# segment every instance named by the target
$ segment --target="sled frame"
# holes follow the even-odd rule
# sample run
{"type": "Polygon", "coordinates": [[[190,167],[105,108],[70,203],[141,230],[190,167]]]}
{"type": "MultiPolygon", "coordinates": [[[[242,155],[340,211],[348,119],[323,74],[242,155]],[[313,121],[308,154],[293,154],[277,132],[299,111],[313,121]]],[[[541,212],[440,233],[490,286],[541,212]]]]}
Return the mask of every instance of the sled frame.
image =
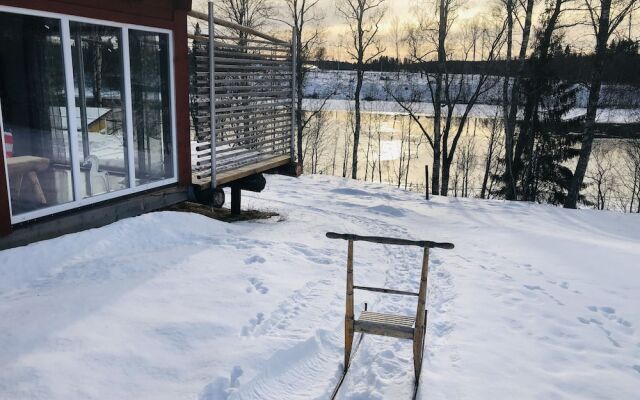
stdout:
{"type": "Polygon", "coordinates": [[[423,357],[427,315],[426,304],[428,281],[430,248],[453,249],[454,245],[450,243],[442,243],[430,241],[417,241],[387,237],[367,236],[329,232],[325,235],[331,239],[348,240],[345,324],[344,375],[348,370],[351,360],[354,335],[356,332],[412,340],[413,344],[414,368],[416,387],[419,380],[423,357]],[[415,293],[392,289],[361,286],[355,286],[353,277],[354,241],[361,241],[382,244],[410,246],[417,246],[423,248],[423,256],[419,292],[415,293]],[[359,318],[355,320],[354,309],[354,289],[394,295],[413,296],[418,297],[417,307],[415,317],[409,316],[375,313],[366,310],[362,312],[359,318]]]}

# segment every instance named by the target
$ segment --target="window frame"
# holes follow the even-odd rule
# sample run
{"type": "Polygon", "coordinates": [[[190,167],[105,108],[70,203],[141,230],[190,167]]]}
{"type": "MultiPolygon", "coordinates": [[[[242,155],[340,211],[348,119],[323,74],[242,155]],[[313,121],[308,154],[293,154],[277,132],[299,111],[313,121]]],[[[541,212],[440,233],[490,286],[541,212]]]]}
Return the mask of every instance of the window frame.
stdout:
{"type": "MultiPolygon", "coordinates": [[[[24,213],[14,216],[11,204],[11,191],[9,185],[9,174],[6,171],[7,194],[12,224],[15,224],[129,195],[178,183],[178,163],[175,78],[173,30],[97,19],[1,5],[0,12],[56,19],[60,21],[64,68],[65,87],[67,102],[67,125],[69,133],[73,200],[69,202],[24,213]],[[125,120],[127,147],[127,156],[129,187],[122,189],[85,198],[80,195],[81,174],[79,158],[77,121],[70,34],[70,22],[88,23],[120,28],[122,36],[125,120]],[[135,30],[168,35],[169,47],[168,61],[169,69],[170,110],[172,143],[173,177],[145,184],[137,185],[135,175],[133,116],[131,88],[129,41],[129,30],[135,30]]],[[[6,156],[4,157],[5,170],[8,171],[6,156]]],[[[0,135],[2,141],[4,149],[4,135],[0,135]]]]}

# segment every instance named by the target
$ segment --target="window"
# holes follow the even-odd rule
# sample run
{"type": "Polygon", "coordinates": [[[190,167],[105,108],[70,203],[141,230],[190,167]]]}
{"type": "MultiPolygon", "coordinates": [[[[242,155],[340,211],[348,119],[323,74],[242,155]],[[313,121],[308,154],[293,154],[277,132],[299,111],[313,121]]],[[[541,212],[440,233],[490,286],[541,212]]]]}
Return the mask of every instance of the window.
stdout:
{"type": "Polygon", "coordinates": [[[10,203],[13,223],[27,220],[135,192],[176,182],[176,169],[171,33],[167,31],[0,6],[0,134],[5,146],[5,160],[8,173],[10,203]]]}

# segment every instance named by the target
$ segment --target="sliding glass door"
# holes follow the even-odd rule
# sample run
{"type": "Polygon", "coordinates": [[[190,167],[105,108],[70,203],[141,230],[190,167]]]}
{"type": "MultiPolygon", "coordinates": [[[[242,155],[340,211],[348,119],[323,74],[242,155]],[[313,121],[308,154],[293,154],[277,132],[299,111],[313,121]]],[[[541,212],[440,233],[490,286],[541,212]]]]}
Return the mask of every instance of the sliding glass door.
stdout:
{"type": "Polygon", "coordinates": [[[78,160],[84,180],[81,184],[81,194],[84,198],[128,188],[127,140],[124,119],[124,83],[121,29],[107,26],[86,23],[70,22],[70,38],[73,66],[75,101],[77,110],[76,121],[80,154],[78,160]]]}
{"type": "Polygon", "coordinates": [[[167,35],[136,30],[129,30],[130,68],[132,96],[134,143],[135,151],[135,176],[137,181],[141,183],[147,183],[165,179],[172,176],[173,170],[173,155],[170,112],[169,45],[167,35]]]}
{"type": "Polygon", "coordinates": [[[176,167],[171,34],[167,31],[0,6],[0,83],[1,137],[4,144],[13,224],[19,222],[136,192],[176,182],[176,167]]]}
{"type": "Polygon", "coordinates": [[[12,214],[17,215],[74,201],[74,196],[71,169],[71,158],[63,55],[60,20],[49,18],[0,12],[0,98],[3,126],[2,138],[4,142],[6,168],[9,183],[12,214]]]}

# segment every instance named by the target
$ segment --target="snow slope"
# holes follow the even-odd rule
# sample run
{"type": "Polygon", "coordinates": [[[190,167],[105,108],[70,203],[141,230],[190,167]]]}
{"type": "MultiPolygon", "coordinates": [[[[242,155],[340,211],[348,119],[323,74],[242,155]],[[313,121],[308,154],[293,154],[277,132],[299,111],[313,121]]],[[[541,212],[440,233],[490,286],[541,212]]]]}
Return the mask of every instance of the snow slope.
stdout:
{"type": "MultiPolygon", "coordinates": [[[[342,360],[346,242],[326,240],[324,233],[329,230],[455,242],[455,250],[433,250],[430,280],[428,335],[419,399],[636,399],[640,382],[640,216],[596,211],[568,211],[548,206],[435,197],[427,203],[417,195],[386,186],[315,175],[296,179],[272,176],[263,194],[245,194],[245,206],[279,211],[283,218],[230,225],[196,215],[166,212],[145,215],[96,229],[0,253],[0,399],[326,399],[338,378],[342,360]]],[[[339,399],[410,399],[413,380],[411,342],[368,336],[362,343],[339,399]]],[[[355,243],[355,283],[417,291],[421,253],[416,249],[355,243]]],[[[373,310],[411,314],[416,306],[411,298],[355,292],[358,305],[367,300],[373,310]]]]}

